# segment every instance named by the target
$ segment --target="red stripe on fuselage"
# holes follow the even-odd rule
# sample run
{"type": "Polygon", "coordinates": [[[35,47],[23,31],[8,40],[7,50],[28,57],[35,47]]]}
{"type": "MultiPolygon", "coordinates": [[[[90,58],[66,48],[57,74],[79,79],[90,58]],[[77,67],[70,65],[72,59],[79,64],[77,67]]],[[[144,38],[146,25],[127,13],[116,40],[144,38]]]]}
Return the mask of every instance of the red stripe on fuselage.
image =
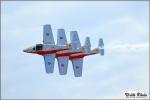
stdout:
{"type": "Polygon", "coordinates": [[[57,57],[70,56],[70,55],[75,54],[82,53],[83,51],[83,49],[79,49],[81,50],[74,51],[74,52],[70,50],[66,50],[62,51],[56,53],[56,57],[57,57]]]}
{"type": "Polygon", "coordinates": [[[56,57],[61,57],[66,56],[70,56],[70,55],[78,53],[79,52],[70,52],[66,53],[56,54],[56,57]]]}
{"type": "MultiPolygon", "coordinates": [[[[50,54],[56,53],[56,58],[57,57],[69,56],[69,58],[70,60],[75,59],[83,58],[83,57],[96,54],[99,52],[96,50],[97,51],[93,50],[93,52],[89,54],[83,53],[82,52],[84,51],[73,52],[69,52],[65,53],[67,52],[63,53],[64,52],[60,53],[57,54],[57,52],[62,51],[64,51],[62,49],[60,50],[56,50],[44,51],[40,51],[32,52],[33,54],[37,54],[41,55],[50,54]]],[[[65,48],[64,50],[66,50],[65,48]]]]}
{"type": "Polygon", "coordinates": [[[86,56],[97,54],[98,53],[91,53],[89,54],[83,53],[79,54],[76,54],[69,56],[69,60],[77,59],[84,58],[86,56]]]}

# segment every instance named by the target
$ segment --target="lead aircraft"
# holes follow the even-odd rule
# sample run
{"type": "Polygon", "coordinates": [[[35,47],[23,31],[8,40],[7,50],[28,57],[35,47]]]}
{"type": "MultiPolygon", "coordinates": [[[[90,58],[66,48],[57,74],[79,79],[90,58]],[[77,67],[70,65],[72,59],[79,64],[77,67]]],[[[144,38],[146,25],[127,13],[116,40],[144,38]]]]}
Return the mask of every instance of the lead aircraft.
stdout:
{"type": "Polygon", "coordinates": [[[71,43],[67,43],[67,39],[66,37],[65,30],[63,29],[58,29],[57,32],[57,44],[55,44],[55,43],[51,27],[51,25],[47,24],[43,26],[43,44],[37,44],[28,48],[23,50],[24,52],[36,54],[42,55],[44,59],[45,65],[46,73],[53,73],[54,69],[55,58],[57,58],[59,70],[59,74],[62,75],[66,75],[67,73],[68,66],[68,62],[70,59],[73,65],[74,75],[76,77],[81,77],[82,75],[83,62],[83,58],[90,55],[99,54],[103,56],[104,54],[104,45],[103,40],[101,37],[99,40],[98,48],[96,48],[93,50],[91,50],[91,46],[90,39],[89,37],[86,37],[85,43],[82,47],[78,36],[78,35],[77,31],[71,31],[70,34],[70,39],[71,43]]]}

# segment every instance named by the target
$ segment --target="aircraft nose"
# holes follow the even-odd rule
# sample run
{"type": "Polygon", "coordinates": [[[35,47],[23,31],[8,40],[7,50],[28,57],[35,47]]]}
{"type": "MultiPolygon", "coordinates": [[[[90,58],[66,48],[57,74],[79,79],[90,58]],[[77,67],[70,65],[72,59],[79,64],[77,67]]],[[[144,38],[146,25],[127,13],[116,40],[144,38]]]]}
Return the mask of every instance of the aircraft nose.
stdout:
{"type": "Polygon", "coordinates": [[[29,53],[28,49],[24,49],[23,52],[29,53]]]}
{"type": "Polygon", "coordinates": [[[23,52],[27,52],[26,48],[25,50],[24,48],[23,52]]]}

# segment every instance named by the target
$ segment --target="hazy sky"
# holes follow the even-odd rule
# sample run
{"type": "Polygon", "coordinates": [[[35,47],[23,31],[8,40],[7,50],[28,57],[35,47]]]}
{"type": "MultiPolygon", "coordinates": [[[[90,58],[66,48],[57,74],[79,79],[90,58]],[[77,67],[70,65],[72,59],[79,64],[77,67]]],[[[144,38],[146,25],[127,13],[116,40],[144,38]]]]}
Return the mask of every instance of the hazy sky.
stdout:
{"type": "Polygon", "coordinates": [[[1,20],[1,81],[2,85],[1,90],[3,99],[44,99],[65,99],[78,98],[82,99],[99,98],[125,98],[125,92],[132,91],[145,93],[149,96],[149,51],[149,6],[148,1],[143,2],[121,1],[120,2],[114,1],[92,1],[87,2],[79,1],[55,1],[57,2],[51,1],[32,1],[28,2],[10,1],[2,1],[1,20]],[[95,55],[84,58],[83,76],[79,78],[74,77],[73,70],[71,62],[69,61],[68,74],[64,76],[59,75],[57,61],[55,61],[54,74],[46,74],[45,70],[43,57],[38,55],[24,53],[22,50],[37,43],[42,43],[43,38],[42,27],[45,24],[51,24],[55,40],[56,42],[56,29],[61,28],[65,29],[68,41],[70,36],[69,31],[73,30],[77,30],[82,44],[83,44],[86,36],[89,36],[91,40],[92,50],[98,46],[98,40],[101,36],[104,40],[105,48],[105,56],[95,55]]]}

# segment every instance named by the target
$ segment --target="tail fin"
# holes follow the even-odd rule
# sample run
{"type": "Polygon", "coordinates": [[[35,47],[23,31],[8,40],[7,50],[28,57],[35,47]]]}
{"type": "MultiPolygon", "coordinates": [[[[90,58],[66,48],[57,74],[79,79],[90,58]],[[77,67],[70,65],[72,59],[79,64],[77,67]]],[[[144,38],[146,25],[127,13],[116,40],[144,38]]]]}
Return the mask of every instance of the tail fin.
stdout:
{"type": "Polygon", "coordinates": [[[77,31],[71,31],[70,34],[70,38],[72,45],[72,50],[76,50],[80,48],[81,48],[81,44],[79,39],[77,31]]]}
{"type": "Polygon", "coordinates": [[[85,44],[84,43],[85,53],[90,53],[91,51],[91,47],[90,38],[88,37],[86,37],[85,44]]]}
{"type": "Polygon", "coordinates": [[[67,45],[67,41],[65,31],[64,29],[58,29],[57,32],[57,45],[67,45]]]}
{"type": "Polygon", "coordinates": [[[104,55],[104,46],[103,39],[101,37],[99,40],[99,45],[98,43],[99,49],[99,51],[101,55],[104,55]]]}

